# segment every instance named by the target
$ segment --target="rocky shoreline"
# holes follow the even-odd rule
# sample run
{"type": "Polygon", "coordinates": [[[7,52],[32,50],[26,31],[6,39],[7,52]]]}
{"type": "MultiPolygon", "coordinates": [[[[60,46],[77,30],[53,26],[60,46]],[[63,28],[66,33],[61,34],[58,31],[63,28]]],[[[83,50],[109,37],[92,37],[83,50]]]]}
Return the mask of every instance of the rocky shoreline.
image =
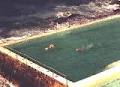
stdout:
{"type": "Polygon", "coordinates": [[[115,10],[111,12],[106,13],[104,12],[94,14],[94,16],[88,16],[77,14],[72,14],[66,17],[54,18],[51,17],[51,18],[42,19],[42,21],[45,21],[45,23],[37,25],[30,26],[32,25],[28,23],[28,26],[27,23],[24,27],[24,25],[18,25],[20,24],[11,27],[10,29],[12,29],[11,31],[7,31],[7,32],[4,30],[1,32],[0,33],[1,38],[3,38],[18,37],[27,36],[39,34],[48,32],[50,30],[55,30],[62,29],[64,27],[68,28],[73,26],[76,25],[80,25],[93,21],[101,19],[114,15],[120,14],[120,9],[116,9],[118,10],[115,10]]]}
{"type": "MultiPolygon", "coordinates": [[[[64,31],[78,28],[83,27],[87,25],[89,25],[102,21],[111,20],[109,19],[119,18],[120,16],[120,15],[117,11],[117,13],[114,13],[100,17],[95,19],[89,20],[86,21],[86,20],[77,21],[77,22],[71,25],[69,23],[65,24],[67,23],[59,24],[58,23],[56,27],[55,25],[55,28],[50,29],[49,27],[47,30],[43,31],[40,30],[40,31],[32,33],[32,34],[28,32],[27,33],[26,35],[22,36],[15,36],[14,38],[14,36],[7,38],[1,38],[0,41],[0,46],[3,46],[12,44],[23,41],[35,38],[44,36],[53,34],[54,33],[60,32],[64,31]]],[[[21,31],[20,33],[22,33],[21,31]]]]}
{"type": "MultiPolygon", "coordinates": [[[[119,14],[120,12],[120,2],[117,0],[113,2],[110,1],[112,0],[101,0],[99,1],[95,0],[95,2],[92,1],[87,4],[73,5],[68,5],[68,6],[63,4],[63,5],[58,4],[54,6],[54,4],[51,5],[54,7],[49,7],[53,10],[47,11],[45,9],[45,13],[38,13],[42,10],[39,11],[40,8],[38,4],[26,4],[26,6],[24,6],[21,4],[16,3],[18,4],[15,5],[19,5],[15,7],[17,8],[21,8],[22,5],[23,7],[23,9],[18,10],[19,13],[19,11],[21,12],[22,10],[22,13],[17,15],[17,10],[14,15],[16,16],[0,16],[0,38],[4,38],[17,37],[27,36],[39,34],[44,33],[50,30],[55,30],[60,29],[64,27],[70,27],[74,25],[84,24],[89,22],[92,21],[107,17],[112,15],[119,14]],[[33,14],[28,12],[35,11],[33,10],[37,9],[37,13],[33,14]],[[26,11],[27,12],[29,13],[26,15],[25,15],[26,11]],[[33,5],[34,9],[30,7],[32,7],[33,5]]],[[[2,13],[1,11],[0,13],[2,13]]],[[[13,14],[12,12],[11,14],[13,14]]]]}

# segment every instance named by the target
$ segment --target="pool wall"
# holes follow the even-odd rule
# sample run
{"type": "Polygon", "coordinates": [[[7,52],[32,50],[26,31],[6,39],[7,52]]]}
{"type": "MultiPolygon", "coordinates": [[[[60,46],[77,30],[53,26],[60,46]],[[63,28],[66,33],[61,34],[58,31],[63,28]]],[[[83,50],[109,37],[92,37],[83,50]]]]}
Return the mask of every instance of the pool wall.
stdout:
{"type": "Polygon", "coordinates": [[[67,81],[66,79],[55,74],[46,69],[45,69],[42,67],[37,65],[26,59],[24,59],[16,54],[2,47],[0,47],[0,74],[1,74],[7,78],[11,81],[15,83],[17,83],[21,86],[18,87],[67,87],[67,81]],[[58,79],[60,80],[56,80],[56,78],[58,79]]]}

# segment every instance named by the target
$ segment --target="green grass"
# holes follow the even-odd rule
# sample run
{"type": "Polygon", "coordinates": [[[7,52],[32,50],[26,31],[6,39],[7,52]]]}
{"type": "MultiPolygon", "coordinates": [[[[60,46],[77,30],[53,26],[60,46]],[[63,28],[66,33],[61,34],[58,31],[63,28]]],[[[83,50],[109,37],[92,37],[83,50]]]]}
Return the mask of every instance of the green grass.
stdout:
{"type": "Polygon", "coordinates": [[[17,52],[17,53],[23,56],[25,55],[21,54],[22,53],[23,53],[44,64],[55,69],[60,72],[66,75],[68,79],[74,81],[74,82],[85,78],[98,73],[104,70],[105,66],[120,59],[120,19],[118,18],[119,19],[114,19],[109,21],[96,23],[96,24],[88,26],[78,29],[68,31],[54,34],[52,35],[42,37],[31,40],[26,41],[8,46],[9,47],[20,52],[17,52]],[[47,47],[50,43],[55,44],[55,48],[47,51],[45,51],[45,47],[47,47]],[[81,52],[76,52],[75,49],[78,48],[85,49],[81,52]]]}
{"type": "Polygon", "coordinates": [[[100,87],[120,87],[120,79],[116,80],[115,80],[105,84],[102,86],[100,87]]]}

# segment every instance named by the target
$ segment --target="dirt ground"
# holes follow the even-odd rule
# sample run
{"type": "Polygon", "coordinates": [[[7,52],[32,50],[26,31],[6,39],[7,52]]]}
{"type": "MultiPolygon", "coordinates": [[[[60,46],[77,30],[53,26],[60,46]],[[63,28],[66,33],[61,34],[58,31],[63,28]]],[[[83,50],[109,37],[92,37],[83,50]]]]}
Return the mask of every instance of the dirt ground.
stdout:
{"type": "Polygon", "coordinates": [[[0,74],[0,87],[19,87],[16,85],[14,85],[2,76],[0,74]]]}

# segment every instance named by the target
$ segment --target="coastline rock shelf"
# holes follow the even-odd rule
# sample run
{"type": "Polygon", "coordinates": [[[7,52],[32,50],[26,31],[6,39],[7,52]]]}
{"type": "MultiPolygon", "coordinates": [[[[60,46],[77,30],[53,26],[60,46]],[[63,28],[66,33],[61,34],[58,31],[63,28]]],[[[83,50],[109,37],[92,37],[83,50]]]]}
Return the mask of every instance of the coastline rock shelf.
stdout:
{"type": "Polygon", "coordinates": [[[120,4],[119,0],[58,0],[52,0],[54,1],[48,0],[24,0],[21,1],[17,0],[10,1],[6,0],[0,3],[0,38],[19,37],[27,35],[34,35],[42,32],[43,33],[47,31],[49,30],[47,29],[51,29],[53,30],[61,28],[56,25],[59,24],[59,26],[65,26],[69,27],[75,24],[82,24],[91,21],[108,16],[116,14],[119,14],[120,12],[119,4],[120,4]],[[116,3],[117,5],[117,10],[116,7],[116,3]],[[56,16],[59,15],[60,15],[60,17],[56,16]]]}

